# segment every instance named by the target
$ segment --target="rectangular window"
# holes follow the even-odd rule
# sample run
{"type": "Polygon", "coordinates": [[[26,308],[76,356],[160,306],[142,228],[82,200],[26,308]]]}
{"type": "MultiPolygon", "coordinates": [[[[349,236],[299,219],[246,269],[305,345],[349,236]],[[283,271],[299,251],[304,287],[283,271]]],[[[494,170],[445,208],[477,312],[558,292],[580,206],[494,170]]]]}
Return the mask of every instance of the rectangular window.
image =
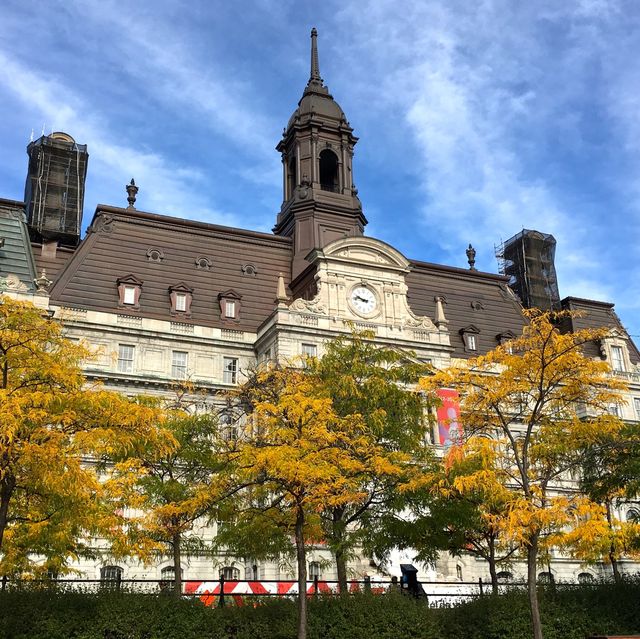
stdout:
{"type": "Polygon", "coordinates": [[[187,375],[187,360],[188,356],[187,352],[177,351],[172,351],[172,364],[171,373],[172,377],[179,379],[185,379],[187,375]]]}
{"type": "Polygon", "coordinates": [[[640,398],[634,398],[634,406],[637,420],[640,420],[640,398]]]}
{"type": "Polygon", "coordinates": [[[238,358],[223,357],[223,382],[229,384],[237,384],[238,358]]]}
{"type": "Polygon", "coordinates": [[[185,312],[187,305],[187,295],[184,293],[176,293],[175,300],[175,310],[181,312],[185,312]]]}
{"type": "Polygon", "coordinates": [[[467,333],[465,337],[466,337],[467,350],[472,351],[473,351],[477,350],[477,346],[476,337],[474,334],[467,333]]]}
{"type": "Polygon", "coordinates": [[[120,344],[118,352],[117,371],[125,373],[129,373],[133,372],[134,357],[135,349],[133,345],[120,344]]]}
{"type": "Polygon", "coordinates": [[[135,298],[136,288],[132,286],[124,286],[123,304],[135,305],[135,298]]]}
{"type": "Polygon", "coordinates": [[[621,417],[621,413],[620,406],[617,404],[612,403],[609,407],[609,413],[617,417],[621,417]]]}
{"type": "Polygon", "coordinates": [[[622,347],[618,346],[611,346],[611,366],[614,371],[620,372],[624,372],[625,368],[622,347]]]}
{"type": "Polygon", "coordinates": [[[235,318],[236,314],[235,312],[236,306],[235,301],[231,300],[226,300],[225,303],[225,317],[228,318],[235,318]]]}
{"type": "Polygon", "coordinates": [[[314,344],[307,344],[303,343],[301,347],[302,347],[302,352],[303,356],[312,357],[316,357],[317,353],[317,346],[314,344]]]}

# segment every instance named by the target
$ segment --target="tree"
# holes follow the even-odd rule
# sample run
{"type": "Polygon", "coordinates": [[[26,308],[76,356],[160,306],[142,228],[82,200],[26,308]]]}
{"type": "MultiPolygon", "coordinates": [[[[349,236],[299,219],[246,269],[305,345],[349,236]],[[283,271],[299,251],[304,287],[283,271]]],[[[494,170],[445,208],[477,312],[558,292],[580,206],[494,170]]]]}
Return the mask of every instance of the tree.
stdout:
{"type": "Polygon", "coordinates": [[[353,549],[362,543],[380,549],[380,538],[376,536],[383,518],[387,517],[395,502],[398,486],[407,480],[406,472],[432,460],[431,449],[427,444],[425,431],[427,403],[416,389],[417,381],[432,368],[416,361],[411,353],[375,344],[371,331],[353,331],[349,336],[340,336],[327,344],[324,356],[320,359],[312,358],[307,361],[307,369],[330,399],[337,415],[344,418],[361,415],[365,429],[362,434],[386,461],[386,465],[376,468],[365,463],[358,476],[353,477],[365,498],[355,503],[344,502],[322,512],[322,521],[325,537],[334,554],[340,591],[347,593],[346,561],[353,549]],[[411,465],[404,462],[408,459],[413,460],[411,465]]]}
{"type": "MultiPolygon", "coordinates": [[[[625,387],[623,382],[609,374],[610,370],[605,362],[590,359],[583,354],[583,346],[588,342],[607,338],[609,329],[584,330],[563,334],[556,327],[569,316],[565,312],[550,314],[532,310],[525,312],[529,321],[521,336],[483,356],[468,361],[466,366],[450,368],[422,381],[423,387],[431,393],[440,388],[455,388],[461,395],[463,439],[481,435],[495,439],[496,465],[505,476],[504,485],[511,493],[508,516],[500,523],[508,537],[526,551],[528,592],[534,639],[543,639],[536,586],[536,569],[540,551],[546,536],[559,533],[572,522],[572,510],[589,508],[588,500],[579,495],[567,495],[554,492],[553,485],[568,471],[577,467],[580,460],[579,452],[589,445],[599,432],[620,430],[621,422],[606,414],[610,403],[620,401],[620,392],[625,387]]],[[[467,480],[467,487],[482,486],[483,474],[473,473],[467,480]]],[[[592,515],[597,517],[597,509],[592,508],[592,515]]]]}
{"type": "Polygon", "coordinates": [[[180,404],[170,412],[161,427],[165,440],[176,442],[173,448],[159,447],[153,442],[142,441],[122,458],[115,458],[107,488],[114,502],[122,508],[135,509],[141,514],[137,516],[129,515],[126,522],[130,536],[138,538],[138,548],[145,549],[153,545],[160,551],[170,550],[174,567],[173,590],[176,597],[182,593],[182,554],[184,550],[203,550],[203,541],[196,535],[189,535],[199,519],[210,516],[215,500],[212,488],[216,474],[225,468],[219,445],[218,419],[212,414],[191,414],[180,404]]]}
{"type": "Polygon", "coordinates": [[[485,438],[478,438],[465,444],[452,447],[431,473],[423,473],[421,477],[402,490],[404,510],[411,513],[410,518],[396,517],[386,523],[393,543],[402,548],[411,548],[417,551],[417,558],[426,562],[435,561],[435,550],[448,551],[452,556],[468,553],[488,562],[493,594],[498,594],[498,571],[501,565],[508,564],[519,548],[506,535],[502,523],[506,517],[511,504],[511,493],[505,485],[506,479],[495,466],[496,457],[493,442],[485,438]]]}
{"type": "Polygon", "coordinates": [[[30,303],[19,302],[4,296],[0,300],[0,545],[1,569],[5,575],[37,568],[36,555],[44,558],[43,568],[55,572],[61,571],[69,559],[91,552],[82,539],[88,534],[95,535],[108,532],[117,522],[117,517],[102,501],[102,487],[93,465],[82,460],[126,449],[134,439],[156,440],[155,424],[161,419],[161,412],[150,404],[124,398],[118,394],[87,386],[79,366],[93,354],[84,346],[65,339],[62,327],[30,303]]]}
{"type": "Polygon", "coordinates": [[[221,528],[222,540],[239,553],[253,557],[268,556],[286,547],[285,539],[290,535],[294,539],[298,586],[298,639],[306,637],[307,610],[306,603],[306,548],[309,543],[322,540],[323,533],[319,518],[323,512],[349,504],[361,504],[368,498],[358,478],[366,466],[381,472],[388,461],[366,436],[366,424],[360,414],[342,417],[335,411],[330,398],[318,385],[318,381],[305,370],[289,368],[273,368],[257,372],[240,391],[251,418],[246,431],[240,438],[233,454],[235,473],[233,484],[244,488],[241,501],[233,504],[228,521],[221,528]],[[246,547],[245,542],[250,536],[255,540],[246,547]]]}
{"type": "Polygon", "coordinates": [[[615,517],[615,508],[623,503],[628,498],[636,498],[638,491],[638,477],[637,472],[640,468],[640,428],[638,423],[630,423],[618,428],[603,430],[582,453],[580,481],[581,489],[592,501],[603,506],[604,517],[591,524],[590,536],[579,534],[579,529],[590,522],[581,521],[579,527],[564,540],[564,544],[577,557],[587,562],[603,561],[611,565],[615,581],[620,584],[622,577],[617,563],[624,554],[637,554],[640,549],[640,522],[619,519],[615,517]]]}

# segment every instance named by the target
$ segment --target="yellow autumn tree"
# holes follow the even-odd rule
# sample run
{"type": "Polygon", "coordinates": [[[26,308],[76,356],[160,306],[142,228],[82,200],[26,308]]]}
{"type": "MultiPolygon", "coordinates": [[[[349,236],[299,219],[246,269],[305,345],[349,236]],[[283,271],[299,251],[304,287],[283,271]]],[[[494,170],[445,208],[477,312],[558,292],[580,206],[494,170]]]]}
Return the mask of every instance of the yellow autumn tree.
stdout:
{"type": "Polygon", "coordinates": [[[84,541],[89,535],[108,535],[121,528],[119,518],[102,499],[103,486],[94,465],[85,461],[128,449],[134,438],[155,441],[157,436],[155,425],[161,418],[161,412],[151,404],[128,399],[118,394],[88,386],[79,367],[92,354],[86,347],[65,338],[62,327],[33,305],[3,296],[0,300],[0,574],[13,574],[41,570],[56,572],[63,571],[68,561],[92,551],[84,541]]]}
{"type": "MultiPolygon", "coordinates": [[[[520,546],[526,554],[528,591],[534,639],[543,639],[536,585],[536,569],[540,554],[549,538],[556,544],[562,532],[569,529],[574,520],[572,513],[578,509],[585,520],[596,521],[601,515],[601,509],[585,496],[556,490],[569,471],[578,469],[582,452],[604,431],[614,433],[622,428],[621,420],[608,415],[610,404],[620,401],[624,383],[611,375],[608,363],[585,356],[582,349],[586,343],[607,338],[609,332],[606,328],[563,333],[558,328],[569,315],[564,312],[552,314],[531,310],[526,312],[528,323],[520,337],[464,364],[441,371],[421,382],[426,391],[434,392],[439,388],[454,388],[460,393],[462,424],[460,453],[465,454],[465,446],[475,446],[477,437],[493,438],[495,455],[492,466],[508,492],[508,509],[495,522],[509,539],[520,546]]],[[[487,478],[485,468],[457,479],[466,490],[481,488],[487,478]]]]}
{"type": "Polygon", "coordinates": [[[306,370],[287,368],[273,368],[257,372],[239,393],[250,416],[245,432],[234,447],[235,485],[243,487],[241,502],[235,502],[221,528],[222,539],[237,552],[259,557],[285,550],[287,539],[293,538],[297,569],[298,591],[298,639],[306,637],[307,615],[306,598],[307,576],[307,545],[324,540],[321,513],[343,505],[364,502],[368,494],[362,484],[361,477],[365,472],[391,473],[405,459],[400,452],[394,461],[367,436],[366,424],[361,414],[339,415],[319,381],[306,370]]]}

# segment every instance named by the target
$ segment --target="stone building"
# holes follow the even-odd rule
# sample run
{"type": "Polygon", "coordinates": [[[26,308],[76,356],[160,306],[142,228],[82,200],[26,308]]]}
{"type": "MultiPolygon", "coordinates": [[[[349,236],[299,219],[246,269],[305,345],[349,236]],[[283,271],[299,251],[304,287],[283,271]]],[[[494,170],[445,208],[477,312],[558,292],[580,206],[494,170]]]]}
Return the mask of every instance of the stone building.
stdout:
{"type": "MultiPolygon", "coordinates": [[[[0,272],[3,293],[30,300],[64,322],[70,338],[83,338],[104,354],[86,366],[86,376],[122,393],[169,395],[176,380],[188,378],[207,393],[207,410],[219,411],[221,423],[231,429],[236,418],[220,400],[220,394],[241,382],[246,371],[263,360],[283,360],[304,354],[321,356],[325,342],[355,326],[373,330],[379,343],[412,350],[418,359],[441,367],[486,352],[523,329],[522,305],[505,275],[476,271],[472,246],[468,250],[468,270],[409,258],[385,242],[365,235],[366,220],[353,180],[354,149],[357,142],[347,118],[320,78],[315,29],[311,35],[311,76],[277,146],[283,165],[283,202],[271,233],[226,227],[135,209],[137,187],[133,181],[127,186],[128,207],[99,205],[82,241],[80,234],[87,149],[62,132],[43,137],[28,146],[30,163],[24,202],[0,200],[0,272]],[[53,168],[46,184],[32,176],[49,163],[53,168]]],[[[612,327],[611,338],[590,354],[609,360],[616,375],[624,375],[632,385],[628,403],[621,408],[624,419],[640,419],[640,354],[609,303],[558,296],[550,304],[586,312],[577,324],[612,327]]],[[[222,570],[228,578],[279,578],[293,574],[286,567],[248,563],[229,557],[185,557],[184,578],[210,577],[222,570]]],[[[161,578],[170,572],[170,558],[150,567],[132,564],[115,567],[106,559],[79,566],[89,578],[108,577],[122,568],[124,577],[161,578]]],[[[487,567],[469,556],[454,560],[443,556],[431,575],[446,581],[487,577],[487,567]]],[[[598,575],[599,568],[586,569],[570,559],[557,558],[549,568],[558,578],[576,580],[581,573],[598,575]]],[[[310,572],[330,579],[335,575],[320,547],[310,552],[310,572]]],[[[368,559],[364,558],[350,566],[355,576],[373,572],[368,559]]],[[[215,535],[215,528],[201,529],[202,536],[215,535]]],[[[441,444],[433,433],[433,446],[441,444]]]]}

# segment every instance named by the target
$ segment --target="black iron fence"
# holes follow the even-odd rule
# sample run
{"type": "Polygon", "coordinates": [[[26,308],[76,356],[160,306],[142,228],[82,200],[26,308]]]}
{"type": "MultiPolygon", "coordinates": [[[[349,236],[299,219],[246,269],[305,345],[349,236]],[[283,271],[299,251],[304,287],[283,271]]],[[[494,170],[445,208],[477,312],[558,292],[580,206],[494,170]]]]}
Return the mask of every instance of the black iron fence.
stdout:
{"type": "MultiPolygon", "coordinates": [[[[266,579],[254,580],[226,579],[221,576],[212,578],[182,579],[180,596],[187,598],[196,598],[211,606],[242,605],[270,598],[292,598],[298,595],[298,580],[270,580],[266,579]]],[[[360,580],[348,580],[348,593],[368,593],[380,595],[396,592],[424,598],[431,605],[451,605],[493,593],[491,584],[483,581],[463,582],[421,581],[419,591],[410,591],[408,584],[396,579],[388,580],[366,577],[360,580]]],[[[154,595],[174,593],[174,581],[165,579],[126,579],[118,575],[113,579],[60,578],[19,580],[2,577],[0,590],[41,589],[55,589],[59,591],[88,593],[117,592],[154,595]]],[[[310,597],[338,595],[340,591],[338,581],[326,580],[316,577],[306,582],[306,595],[310,597]]],[[[527,586],[525,582],[511,582],[498,585],[498,594],[527,586]]],[[[562,584],[562,587],[571,587],[579,584],[562,584]]],[[[557,584],[546,585],[555,588],[557,584]]]]}

